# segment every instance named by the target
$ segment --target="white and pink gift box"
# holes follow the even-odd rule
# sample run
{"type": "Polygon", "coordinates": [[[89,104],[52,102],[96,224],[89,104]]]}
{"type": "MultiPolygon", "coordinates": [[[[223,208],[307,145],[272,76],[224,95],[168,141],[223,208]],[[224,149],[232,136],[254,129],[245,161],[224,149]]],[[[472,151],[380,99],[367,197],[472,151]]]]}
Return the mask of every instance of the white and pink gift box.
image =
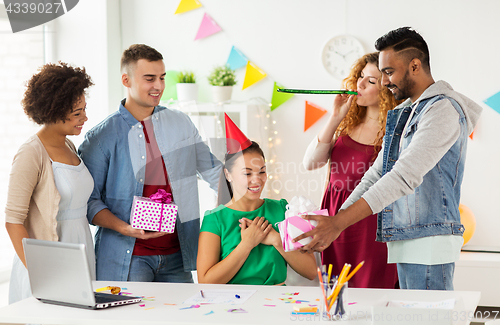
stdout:
{"type": "Polygon", "coordinates": [[[328,216],[328,209],[323,209],[321,210],[317,207],[309,200],[301,196],[299,197],[294,197],[287,206],[287,210],[285,213],[285,220],[279,223],[278,226],[284,251],[287,252],[296,250],[310,243],[312,239],[312,237],[305,238],[297,242],[293,243],[292,240],[300,235],[313,229],[317,224],[317,222],[313,220],[309,221],[302,218],[303,215],[321,215],[328,216]]]}
{"type": "Polygon", "coordinates": [[[156,231],[169,233],[173,233],[175,229],[175,225],[178,208],[174,203],[167,203],[157,202],[149,198],[145,197],[134,196],[134,198],[131,212],[130,223],[133,228],[151,231],[156,231]]]}

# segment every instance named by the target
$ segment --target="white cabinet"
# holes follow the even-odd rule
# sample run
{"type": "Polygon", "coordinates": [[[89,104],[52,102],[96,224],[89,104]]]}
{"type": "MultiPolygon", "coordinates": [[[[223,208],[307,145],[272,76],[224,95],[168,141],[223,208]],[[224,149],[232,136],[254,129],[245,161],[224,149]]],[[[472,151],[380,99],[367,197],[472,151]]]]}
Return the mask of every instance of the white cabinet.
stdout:
{"type": "Polygon", "coordinates": [[[491,253],[467,252],[461,251],[460,260],[455,263],[454,286],[454,290],[459,291],[480,291],[482,295],[478,306],[500,306],[500,282],[498,278],[500,274],[500,253],[491,253]]]}

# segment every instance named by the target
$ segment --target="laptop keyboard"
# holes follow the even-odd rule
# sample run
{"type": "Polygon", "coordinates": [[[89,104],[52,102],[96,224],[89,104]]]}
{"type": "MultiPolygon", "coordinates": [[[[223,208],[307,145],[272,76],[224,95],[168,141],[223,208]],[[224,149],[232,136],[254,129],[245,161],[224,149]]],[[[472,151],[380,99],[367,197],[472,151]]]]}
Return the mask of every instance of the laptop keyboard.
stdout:
{"type": "Polygon", "coordinates": [[[107,303],[115,301],[127,300],[131,299],[131,297],[119,295],[115,295],[103,293],[95,293],[95,300],[97,304],[107,303]]]}

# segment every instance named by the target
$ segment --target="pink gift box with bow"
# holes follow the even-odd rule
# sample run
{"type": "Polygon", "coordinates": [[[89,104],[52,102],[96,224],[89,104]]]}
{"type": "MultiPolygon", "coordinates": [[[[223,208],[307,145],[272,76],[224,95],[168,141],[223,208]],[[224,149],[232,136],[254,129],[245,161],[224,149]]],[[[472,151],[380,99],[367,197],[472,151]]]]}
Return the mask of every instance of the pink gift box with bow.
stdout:
{"type": "Polygon", "coordinates": [[[160,232],[173,233],[175,229],[175,225],[178,208],[175,204],[171,203],[173,197],[162,188],[148,198],[144,197],[134,196],[130,219],[130,223],[133,228],[160,232]]]}
{"type": "Polygon", "coordinates": [[[296,250],[306,245],[311,242],[312,237],[305,238],[297,242],[293,243],[292,240],[300,235],[313,229],[317,224],[317,222],[313,220],[309,221],[302,218],[303,215],[319,215],[328,216],[328,210],[326,209],[319,210],[311,201],[302,196],[300,197],[294,197],[287,206],[287,210],[285,214],[286,217],[284,221],[278,223],[278,226],[284,251],[287,252],[296,250]]]}
{"type": "MultiPolygon", "coordinates": [[[[298,236],[313,229],[316,225],[316,221],[313,220],[311,221],[303,219],[301,216],[292,216],[279,223],[278,226],[279,229],[284,251],[287,252],[296,250],[306,245],[312,241],[312,237],[305,238],[297,242],[293,243],[292,240],[298,236]]],[[[324,209],[308,213],[310,215],[321,215],[328,216],[328,210],[324,209]]]]}

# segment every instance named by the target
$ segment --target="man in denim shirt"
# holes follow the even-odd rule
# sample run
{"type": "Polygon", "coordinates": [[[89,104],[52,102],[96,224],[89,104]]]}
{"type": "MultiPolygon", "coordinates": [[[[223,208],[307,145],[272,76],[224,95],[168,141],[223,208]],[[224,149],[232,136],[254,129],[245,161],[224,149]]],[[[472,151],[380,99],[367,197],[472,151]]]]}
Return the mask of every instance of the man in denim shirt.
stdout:
{"type": "Polygon", "coordinates": [[[197,175],[204,179],[216,191],[221,168],[221,164],[202,141],[197,129],[185,113],[158,106],[165,86],[165,68],[162,55],[151,47],[141,44],[134,44],[124,51],[121,61],[122,83],[127,89],[127,97],[121,103],[118,110],[88,132],[79,149],[82,158],[94,179],[94,189],[88,203],[88,219],[90,223],[98,226],[96,237],[96,270],[97,280],[160,282],[192,282],[191,270],[196,270],[199,229],[199,208],[197,175]],[[134,196],[149,196],[161,188],[171,194],[178,207],[178,214],[174,233],[149,232],[131,227],[129,219],[134,196]]]}
{"type": "Polygon", "coordinates": [[[400,288],[407,289],[453,290],[453,278],[455,261],[459,259],[464,228],[460,221],[458,206],[460,201],[460,188],[463,176],[468,136],[473,130],[481,112],[481,107],[465,96],[454,91],[449,84],[443,81],[434,82],[431,73],[428,47],[424,39],[415,31],[407,26],[390,32],[377,40],[375,47],[380,51],[379,66],[382,76],[382,84],[388,88],[398,100],[407,100],[388,113],[383,148],[372,166],[366,173],[359,184],[334,217],[311,216],[307,218],[319,222],[315,229],[296,238],[296,240],[313,235],[313,241],[303,249],[322,251],[347,227],[374,213],[378,213],[377,241],[388,242],[388,263],[397,263],[400,288]]]}

